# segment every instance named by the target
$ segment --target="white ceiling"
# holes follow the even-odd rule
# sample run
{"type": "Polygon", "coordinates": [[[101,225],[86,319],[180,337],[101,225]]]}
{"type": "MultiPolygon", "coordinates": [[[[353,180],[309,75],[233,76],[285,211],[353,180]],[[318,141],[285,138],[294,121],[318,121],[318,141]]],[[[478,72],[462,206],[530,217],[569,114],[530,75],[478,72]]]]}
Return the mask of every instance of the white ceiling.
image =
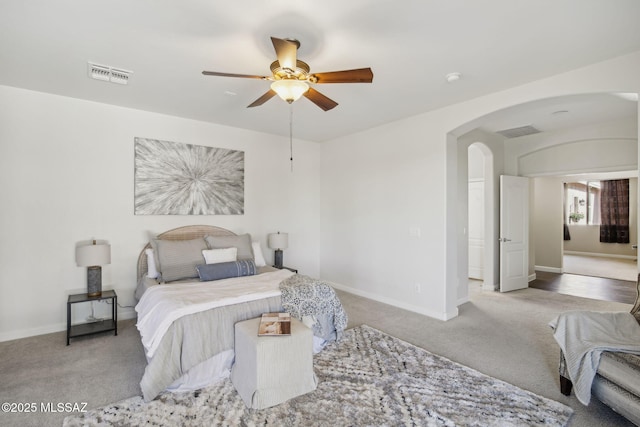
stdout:
{"type": "Polygon", "coordinates": [[[499,111],[486,118],[480,127],[487,131],[492,132],[525,126],[531,126],[542,132],[546,132],[592,124],[610,122],[621,119],[632,118],[637,122],[637,94],[621,93],[600,93],[598,94],[583,94],[544,99],[512,107],[505,111],[499,111]]]}
{"type": "MultiPolygon", "coordinates": [[[[304,98],[293,104],[295,137],[315,141],[326,140],[629,53],[640,49],[640,0],[545,0],[525,1],[503,0],[326,0],[322,2],[271,0],[216,1],[212,0],[1,0],[0,5],[0,84],[288,136],[289,126],[289,106],[277,97],[257,108],[244,108],[269,89],[267,81],[203,76],[201,70],[266,75],[275,56],[269,36],[301,40],[298,58],[310,64],[312,72],[371,67],[374,73],[373,84],[327,84],[314,87],[340,104],[326,113],[304,98]],[[125,86],[88,79],[87,61],[133,71],[129,84],[125,86]],[[453,71],[462,73],[463,78],[452,85],[443,76],[453,71]]],[[[556,100],[550,108],[571,112],[549,118],[549,112],[539,105],[514,110],[484,127],[491,130],[560,120],[562,115],[573,125],[609,109],[598,106],[602,100],[619,115],[634,115],[638,104],[615,97],[598,97],[586,103],[587,97],[566,106],[556,100]]]]}

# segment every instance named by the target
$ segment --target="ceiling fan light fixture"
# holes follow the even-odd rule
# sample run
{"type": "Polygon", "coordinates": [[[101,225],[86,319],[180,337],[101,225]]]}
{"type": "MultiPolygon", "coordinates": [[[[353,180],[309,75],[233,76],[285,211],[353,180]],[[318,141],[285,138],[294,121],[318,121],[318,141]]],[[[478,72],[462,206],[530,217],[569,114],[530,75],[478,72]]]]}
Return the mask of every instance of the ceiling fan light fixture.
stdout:
{"type": "Polygon", "coordinates": [[[289,103],[291,103],[299,99],[303,94],[309,90],[309,86],[306,82],[294,79],[283,79],[274,81],[271,85],[271,89],[277,93],[280,98],[289,103]]]}
{"type": "Polygon", "coordinates": [[[297,100],[303,95],[310,101],[324,111],[329,111],[339,104],[310,86],[320,83],[373,83],[373,73],[371,68],[363,68],[310,74],[310,66],[297,58],[297,51],[300,44],[297,40],[270,37],[278,60],[271,62],[271,75],[266,76],[241,74],[213,71],[202,71],[202,75],[213,76],[258,79],[273,82],[269,90],[246,107],[250,108],[260,106],[277,95],[290,104],[297,100]]]}

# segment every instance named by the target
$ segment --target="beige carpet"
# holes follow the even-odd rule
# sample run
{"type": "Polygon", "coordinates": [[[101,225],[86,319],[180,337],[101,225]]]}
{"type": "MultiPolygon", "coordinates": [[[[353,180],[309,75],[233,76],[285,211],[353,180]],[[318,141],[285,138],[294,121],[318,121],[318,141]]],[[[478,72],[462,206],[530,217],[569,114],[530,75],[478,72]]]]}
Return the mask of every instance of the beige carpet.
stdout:
{"type": "MultiPolygon", "coordinates": [[[[488,375],[572,407],[575,412],[569,423],[569,427],[633,426],[594,398],[586,408],[574,396],[566,397],[559,392],[558,371],[559,351],[547,323],[560,312],[578,309],[602,311],[628,311],[631,305],[568,296],[535,289],[528,289],[506,293],[483,291],[478,281],[471,285],[470,302],[459,306],[460,316],[449,321],[443,322],[344,292],[338,294],[349,316],[349,328],[365,324],[488,375]]],[[[45,403],[86,402],[89,409],[102,406],[140,394],[139,382],[146,364],[138,332],[131,319],[119,323],[118,337],[108,334],[76,339],[67,348],[64,332],[0,343],[0,401],[45,403]]],[[[34,413],[0,413],[0,423],[3,427],[60,426],[68,412],[46,412],[39,409],[34,413]]]]}
{"type": "Polygon", "coordinates": [[[563,269],[565,273],[608,278],[630,281],[636,281],[638,273],[637,261],[632,259],[612,258],[605,257],[565,254],[563,257],[563,269]]]}

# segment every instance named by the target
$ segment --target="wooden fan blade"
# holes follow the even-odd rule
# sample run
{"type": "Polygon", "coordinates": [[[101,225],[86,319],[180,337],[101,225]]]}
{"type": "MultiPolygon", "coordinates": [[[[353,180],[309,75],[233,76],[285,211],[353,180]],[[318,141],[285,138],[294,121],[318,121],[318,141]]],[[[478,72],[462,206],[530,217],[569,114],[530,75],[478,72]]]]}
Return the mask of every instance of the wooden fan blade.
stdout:
{"type": "Polygon", "coordinates": [[[316,83],[371,83],[373,79],[373,73],[371,68],[363,68],[359,69],[320,73],[315,73],[310,77],[317,79],[316,83]]]}
{"type": "Polygon", "coordinates": [[[292,70],[296,70],[297,60],[297,51],[298,45],[294,42],[282,39],[271,37],[272,42],[275,50],[280,67],[292,70]]]}
{"type": "Polygon", "coordinates": [[[269,100],[276,95],[276,92],[270,89],[269,91],[264,94],[259,98],[249,105],[246,107],[249,108],[259,106],[263,104],[267,101],[269,100]]]}
{"type": "Polygon", "coordinates": [[[227,73],[211,71],[203,71],[202,73],[203,75],[214,76],[230,77],[245,78],[259,79],[266,80],[267,78],[266,76],[248,75],[243,74],[227,73]]]}
{"type": "Polygon", "coordinates": [[[325,111],[330,110],[338,105],[338,103],[334,101],[312,88],[309,88],[303,95],[319,107],[325,111]]]}

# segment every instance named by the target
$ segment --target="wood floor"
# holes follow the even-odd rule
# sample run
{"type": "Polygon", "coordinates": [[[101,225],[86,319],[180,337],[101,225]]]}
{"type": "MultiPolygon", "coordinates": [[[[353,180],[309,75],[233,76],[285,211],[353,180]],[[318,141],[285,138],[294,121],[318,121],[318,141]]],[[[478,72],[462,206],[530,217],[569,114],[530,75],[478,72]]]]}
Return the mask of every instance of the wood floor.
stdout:
{"type": "Polygon", "coordinates": [[[572,274],[560,274],[538,271],[536,271],[536,280],[529,283],[529,287],[570,295],[594,299],[632,304],[636,301],[636,282],[613,279],[572,274]]]}

